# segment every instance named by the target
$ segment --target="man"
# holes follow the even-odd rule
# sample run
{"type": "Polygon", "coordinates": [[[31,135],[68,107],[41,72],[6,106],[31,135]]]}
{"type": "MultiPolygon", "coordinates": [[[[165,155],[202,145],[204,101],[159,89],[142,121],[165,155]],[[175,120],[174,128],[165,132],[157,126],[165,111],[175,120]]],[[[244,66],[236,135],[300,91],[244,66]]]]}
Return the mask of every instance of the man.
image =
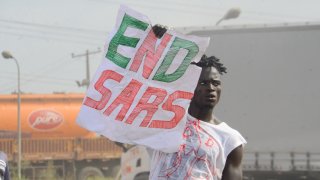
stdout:
{"type": "MultiPolygon", "coordinates": [[[[241,164],[243,153],[243,145],[246,141],[239,132],[231,128],[224,122],[219,121],[214,115],[213,110],[219,101],[222,88],[221,75],[226,72],[226,68],[214,56],[208,57],[204,55],[199,62],[193,64],[202,68],[200,76],[188,109],[187,119],[183,121],[185,129],[177,130],[177,136],[183,137],[183,141],[179,142],[180,148],[174,153],[167,153],[157,150],[153,150],[149,179],[154,180],[195,180],[199,179],[214,180],[242,180],[242,171],[241,164]]],[[[154,34],[160,39],[166,31],[165,27],[157,25],[153,27],[154,34]]]]}
{"type": "Polygon", "coordinates": [[[0,152],[0,180],[8,180],[10,179],[9,175],[9,171],[7,161],[7,157],[5,153],[1,151],[0,152]]]}
{"type": "MultiPolygon", "coordinates": [[[[149,179],[155,180],[162,179],[185,179],[232,180],[242,180],[242,171],[241,164],[243,152],[243,146],[246,142],[239,132],[231,128],[225,123],[218,120],[213,113],[214,108],[219,101],[221,92],[221,82],[220,75],[226,73],[226,69],[215,56],[207,57],[204,55],[198,63],[192,63],[202,68],[202,70],[188,110],[188,115],[185,128],[182,135],[184,140],[181,144],[178,152],[174,153],[166,153],[159,151],[154,151],[151,164],[151,169],[149,179]]],[[[154,26],[153,29],[157,37],[161,37],[164,32],[164,27],[160,27],[154,26]]]]}

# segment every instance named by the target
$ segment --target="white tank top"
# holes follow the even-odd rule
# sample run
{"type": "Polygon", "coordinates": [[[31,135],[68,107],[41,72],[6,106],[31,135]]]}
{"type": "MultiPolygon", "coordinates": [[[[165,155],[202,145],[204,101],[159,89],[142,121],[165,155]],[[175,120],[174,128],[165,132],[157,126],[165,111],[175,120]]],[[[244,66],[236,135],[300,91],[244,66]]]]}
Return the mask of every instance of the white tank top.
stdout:
{"type": "Polygon", "coordinates": [[[186,125],[183,134],[183,142],[180,146],[179,151],[175,153],[166,153],[154,150],[151,162],[151,167],[149,179],[154,180],[187,180],[196,179],[217,180],[221,179],[222,174],[228,154],[234,149],[242,144],[246,144],[246,141],[239,132],[233,129],[223,122],[217,125],[205,122],[188,115],[186,125]]]}

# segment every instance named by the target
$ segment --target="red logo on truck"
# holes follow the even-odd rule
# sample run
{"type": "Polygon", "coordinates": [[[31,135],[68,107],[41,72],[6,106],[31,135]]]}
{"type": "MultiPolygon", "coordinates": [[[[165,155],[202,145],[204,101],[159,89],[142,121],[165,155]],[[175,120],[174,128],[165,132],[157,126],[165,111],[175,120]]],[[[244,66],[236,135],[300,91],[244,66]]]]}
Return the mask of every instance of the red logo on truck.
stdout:
{"type": "Polygon", "coordinates": [[[28,121],[30,126],[35,129],[44,131],[51,130],[58,127],[58,126],[62,124],[64,120],[62,115],[59,113],[52,110],[39,110],[32,112],[29,116],[28,121]]]}

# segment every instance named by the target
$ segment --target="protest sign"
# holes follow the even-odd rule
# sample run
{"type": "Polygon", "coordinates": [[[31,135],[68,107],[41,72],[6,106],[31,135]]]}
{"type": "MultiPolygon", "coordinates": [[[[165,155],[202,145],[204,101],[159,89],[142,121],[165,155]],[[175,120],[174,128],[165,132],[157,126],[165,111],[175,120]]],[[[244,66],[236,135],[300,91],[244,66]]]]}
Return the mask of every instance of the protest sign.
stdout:
{"type": "Polygon", "coordinates": [[[87,129],[107,137],[112,140],[124,143],[143,145],[166,152],[173,152],[177,150],[182,139],[181,134],[185,125],[187,109],[200,73],[200,68],[193,66],[189,66],[191,61],[199,61],[209,43],[209,38],[191,36],[187,36],[169,29],[159,40],[152,31],[152,25],[147,17],[122,5],[119,10],[115,27],[109,36],[104,49],[104,57],[90,84],[77,119],[78,124],[87,129]]]}

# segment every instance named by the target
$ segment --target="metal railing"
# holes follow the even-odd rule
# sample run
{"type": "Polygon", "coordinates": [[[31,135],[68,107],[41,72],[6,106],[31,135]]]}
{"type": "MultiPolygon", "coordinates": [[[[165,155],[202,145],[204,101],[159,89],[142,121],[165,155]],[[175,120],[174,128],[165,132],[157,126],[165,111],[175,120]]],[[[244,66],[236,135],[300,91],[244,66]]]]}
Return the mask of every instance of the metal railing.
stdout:
{"type": "Polygon", "coordinates": [[[243,169],[246,171],[320,171],[320,153],[300,152],[245,152],[243,163],[243,169]]]}

